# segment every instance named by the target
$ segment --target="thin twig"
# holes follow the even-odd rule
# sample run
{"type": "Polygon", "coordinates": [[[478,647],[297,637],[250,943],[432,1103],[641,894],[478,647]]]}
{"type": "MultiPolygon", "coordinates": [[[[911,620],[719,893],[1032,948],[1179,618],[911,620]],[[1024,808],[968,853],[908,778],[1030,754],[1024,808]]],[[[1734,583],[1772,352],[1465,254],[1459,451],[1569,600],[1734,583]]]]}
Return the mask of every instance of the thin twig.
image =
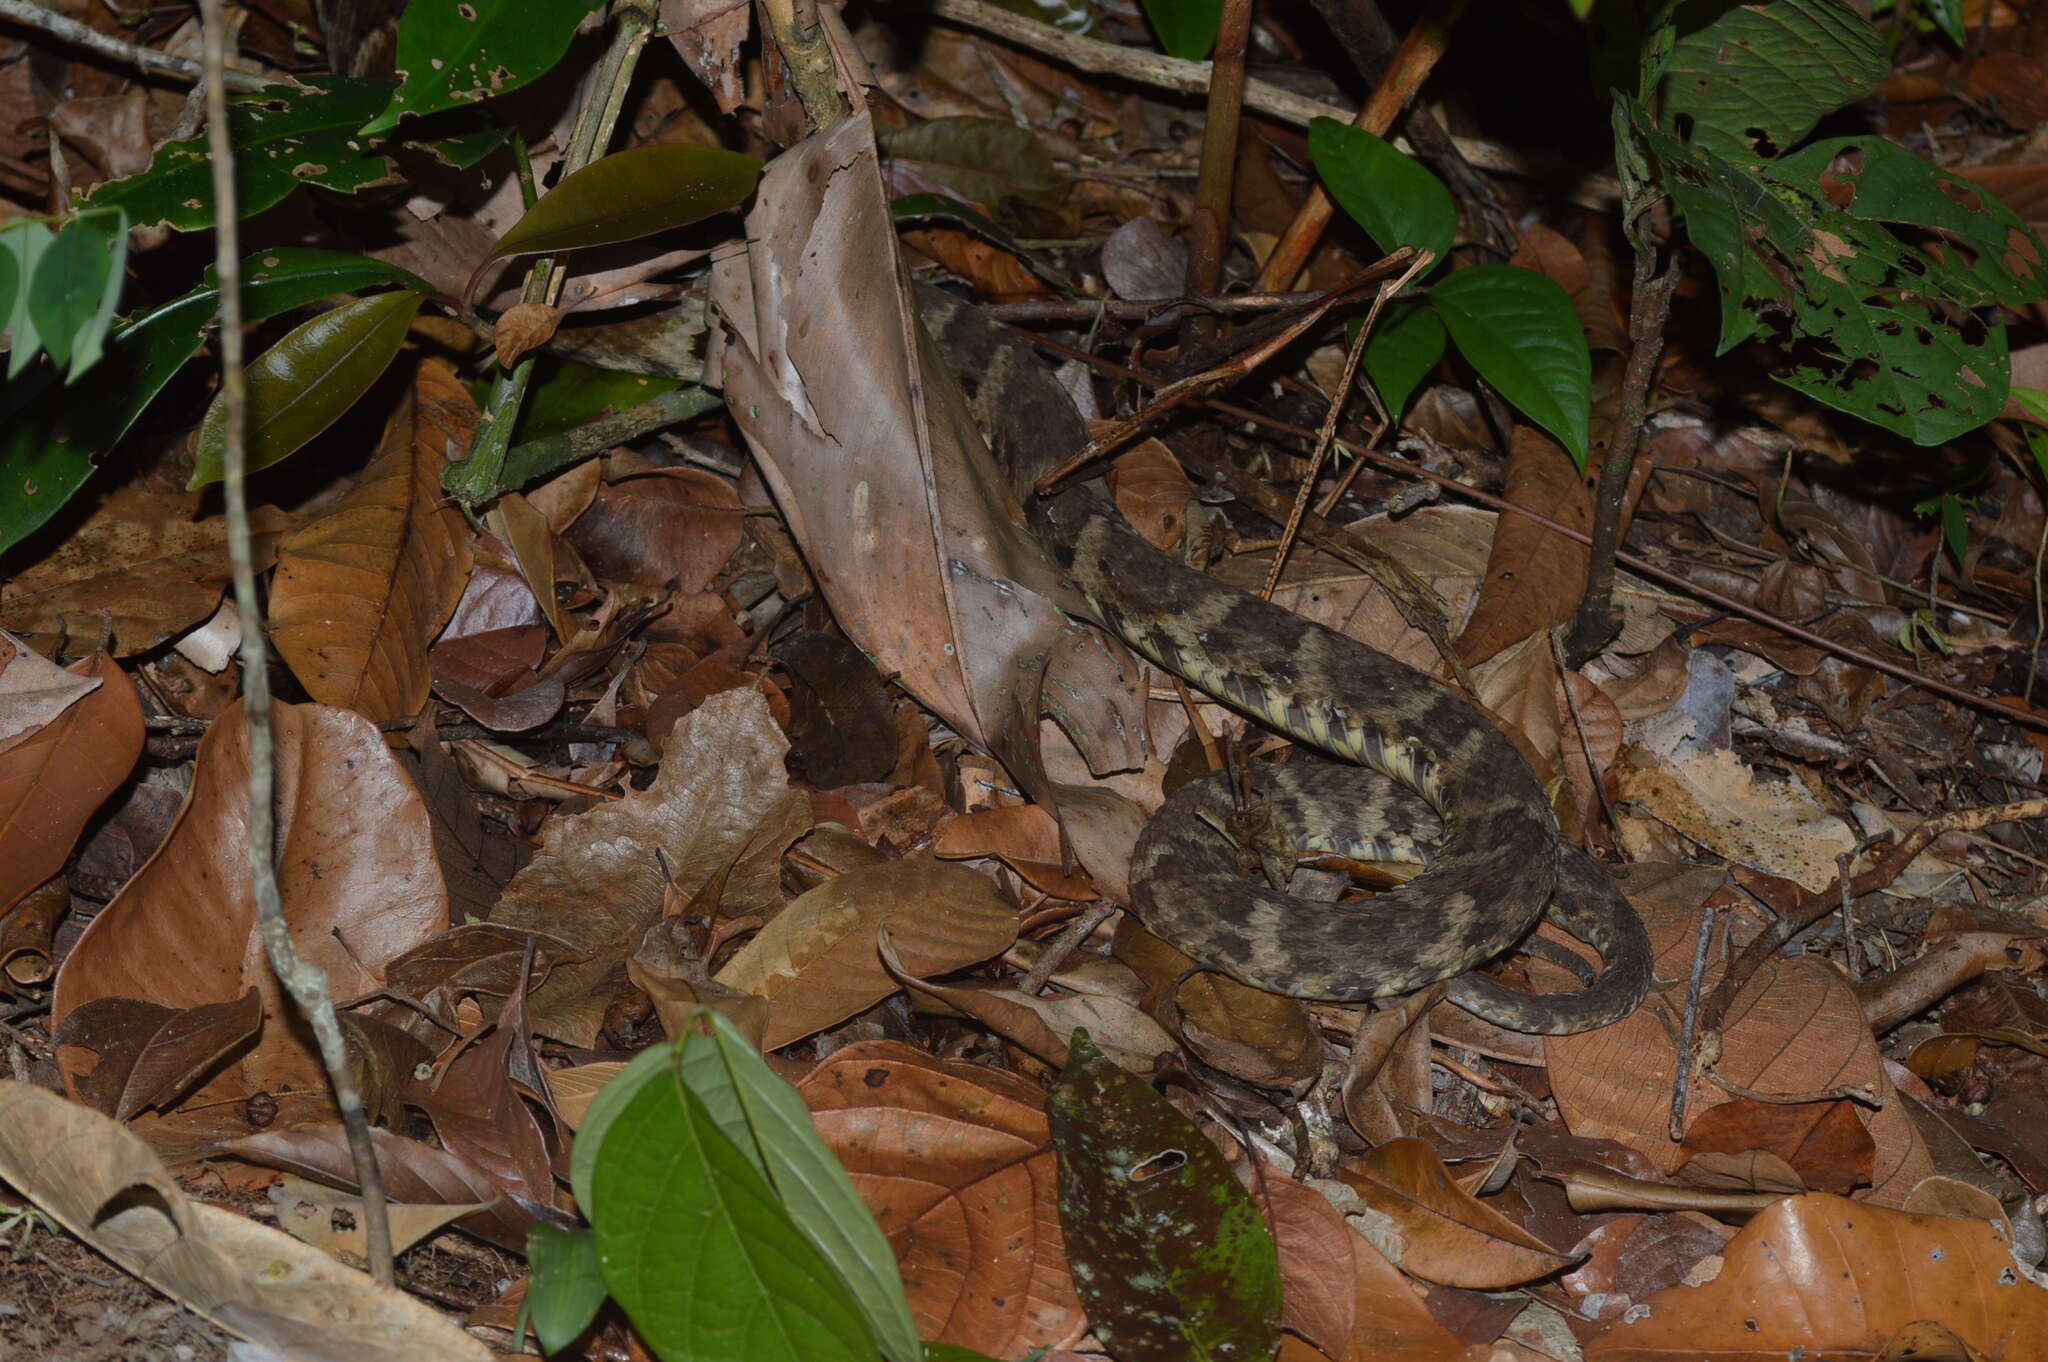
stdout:
{"type": "Polygon", "coordinates": [[[1237,294],[1199,293],[1155,301],[1033,299],[985,305],[977,310],[994,319],[1014,324],[1045,323],[1090,323],[1101,317],[1170,326],[1182,308],[1195,308],[1230,315],[1286,310],[1312,304],[1324,295],[1319,291],[1287,293],[1251,293],[1237,294]]]}
{"type": "MultiPolygon", "coordinates": [[[[1193,219],[1187,238],[1186,286],[1189,293],[1216,291],[1220,285],[1231,211],[1235,169],[1239,151],[1239,130],[1246,85],[1245,52],[1250,28],[1251,0],[1223,0],[1208,88],[1193,219]]],[[[1214,341],[1217,330],[1214,316],[1192,312],[1182,321],[1181,340],[1184,353],[1214,341]]]]}
{"type": "MultiPolygon", "coordinates": [[[[1682,1140],[1692,1065],[1686,1060],[1692,1053],[1692,1040],[1695,1035],[1706,964],[1718,910],[1710,904],[1702,912],[1681,1018],[1679,1034],[1676,1038],[1673,1091],[1667,1128],[1668,1137],[1675,1143],[1682,1140]]],[[[1660,1003],[1657,1015],[1664,1017],[1660,1003]]]]}
{"type": "MultiPolygon", "coordinates": [[[[124,42],[27,0],[0,0],[0,18],[10,19],[119,62],[139,68],[197,82],[206,77],[205,64],[136,44],[124,42]]],[[[286,77],[270,78],[225,68],[222,77],[227,87],[247,93],[288,81],[286,77]]]]}
{"type": "Polygon", "coordinates": [[[282,986],[313,1033],[339,1110],[360,1189],[370,1273],[385,1286],[394,1283],[393,1253],[387,1207],[368,1122],[323,968],[298,958],[284,912],[275,871],[275,741],[268,676],[267,646],[255,584],[245,483],[247,394],[244,370],[234,152],[228,122],[226,68],[228,29],[223,0],[201,0],[208,113],[208,138],[214,195],[225,445],[223,458],[228,544],[237,607],[244,622],[240,653],[248,743],[248,806],[246,827],[251,888],[266,955],[282,986]]]}

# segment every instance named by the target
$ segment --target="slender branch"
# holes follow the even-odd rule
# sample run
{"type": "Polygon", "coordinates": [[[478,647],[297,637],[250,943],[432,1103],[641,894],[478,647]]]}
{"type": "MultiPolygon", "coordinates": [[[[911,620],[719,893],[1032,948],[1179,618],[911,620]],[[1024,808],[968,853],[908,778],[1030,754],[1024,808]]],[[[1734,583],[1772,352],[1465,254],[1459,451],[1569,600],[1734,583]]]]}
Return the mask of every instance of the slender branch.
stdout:
{"type": "MultiPolygon", "coordinates": [[[[1189,234],[1185,280],[1188,293],[1215,292],[1220,286],[1227,240],[1246,80],[1245,55],[1251,16],[1251,0],[1224,0],[1210,75],[1193,221],[1189,234]]],[[[1181,339],[1184,352],[1203,346],[1214,340],[1217,328],[1213,315],[1190,312],[1182,322],[1181,339]]]]}
{"type": "MultiPolygon", "coordinates": [[[[1469,0],[1433,0],[1411,30],[1364,107],[1358,113],[1352,125],[1378,136],[1385,136],[1397,115],[1411,101],[1442,55],[1452,32],[1469,0]]],[[[1318,243],[1335,209],[1320,183],[1314,185],[1262,268],[1258,287],[1275,291],[1290,287],[1318,243]]]]}
{"type": "Polygon", "coordinates": [[[340,1113],[361,1193],[370,1272],[379,1283],[394,1284],[393,1254],[387,1208],[368,1121],[323,968],[298,958],[285,916],[275,870],[275,740],[268,676],[267,645],[256,591],[245,482],[247,393],[244,370],[234,153],[228,125],[226,67],[228,29],[223,0],[201,0],[209,150],[214,194],[225,442],[223,457],[228,544],[237,607],[244,622],[240,652],[247,733],[248,779],[247,837],[251,888],[266,955],[282,986],[312,1031],[340,1113]]]}
{"type": "MultiPolygon", "coordinates": [[[[0,0],[0,18],[13,20],[100,55],[128,65],[197,82],[205,78],[206,68],[202,63],[113,38],[85,24],[56,13],[28,0],[0,0]]],[[[226,68],[221,77],[227,87],[240,91],[255,91],[280,82],[285,78],[274,79],[226,68]]]]}

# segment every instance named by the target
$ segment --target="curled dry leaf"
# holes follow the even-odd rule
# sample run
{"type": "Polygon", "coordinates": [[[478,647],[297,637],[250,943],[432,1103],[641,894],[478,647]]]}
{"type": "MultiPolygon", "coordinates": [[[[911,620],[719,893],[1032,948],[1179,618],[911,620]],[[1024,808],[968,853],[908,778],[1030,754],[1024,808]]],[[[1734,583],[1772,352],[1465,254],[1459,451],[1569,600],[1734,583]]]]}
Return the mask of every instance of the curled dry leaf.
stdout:
{"type": "Polygon", "coordinates": [[[740,543],[742,532],[741,506],[730,482],[703,469],[676,467],[608,483],[570,528],[566,539],[601,578],[691,593],[705,590],[740,543]]]}
{"type": "Polygon", "coordinates": [[[53,940],[56,926],[70,908],[70,887],[68,877],[59,875],[38,886],[0,915],[0,991],[46,983],[53,972],[53,940]]]}
{"type": "Polygon", "coordinates": [[[895,1042],[860,1042],[839,1050],[798,1082],[819,1135],[846,1168],[898,1257],[917,1322],[925,1338],[1007,1358],[1037,1346],[1072,1348],[1086,1332],[1086,1321],[1070,1278],[1057,1208],[1057,1174],[1041,1089],[1005,1071],[931,1056],[895,1042]]]}
{"type": "Polygon", "coordinates": [[[670,891],[687,898],[722,879],[719,907],[729,916],[759,911],[777,904],[780,854],[809,824],[808,801],[789,786],[782,762],[788,746],[759,694],[742,689],[718,694],[676,725],[653,784],[616,802],[546,824],[541,849],[506,889],[493,923],[558,937],[585,958],[555,966],[529,999],[535,1030],[586,1047],[596,1040],[605,1003],[596,984],[620,968],[647,928],[660,918],[670,891]]]}
{"type": "MultiPolygon", "coordinates": [[[[58,973],[52,1020],[95,998],[125,996],[182,1009],[228,1000],[253,983],[264,998],[264,1028],[257,1046],[206,1086],[208,1096],[233,1097],[300,1089],[327,1090],[325,1073],[277,986],[260,941],[247,870],[247,725],[239,705],[211,727],[199,749],[192,791],[164,845],[86,930],[58,973]]],[[[346,997],[378,990],[385,963],[447,928],[447,905],[426,809],[376,729],[360,716],[323,705],[274,705],[279,820],[276,865],[286,919],[298,954],[325,969],[334,995],[346,997]]],[[[81,1067],[60,1057],[60,1068],[75,1082],[81,1067]]]]}
{"type": "Polygon", "coordinates": [[[253,985],[236,1001],[178,1010],[131,998],[103,997],[74,1008],[50,1037],[53,1048],[75,1047],[97,1055],[96,1065],[77,1082],[79,1099],[116,1120],[126,1120],[144,1109],[172,1105],[230,1050],[255,1037],[262,1023],[259,995],[253,985]]]}
{"type": "Polygon", "coordinates": [[[416,714],[429,693],[428,645],[454,612],[471,571],[473,533],[463,515],[440,491],[449,450],[467,450],[478,420],[477,406],[449,365],[425,361],[385,427],[378,453],[355,487],[339,502],[293,531],[280,546],[270,601],[270,632],[279,652],[315,701],[357,711],[375,722],[416,714]]]}
{"type": "Polygon", "coordinates": [[[97,681],[98,687],[69,705],[43,726],[0,751],[0,915],[60,870],[95,809],[125,780],[143,750],[143,718],[133,685],[105,653],[67,668],[68,674],[97,681]]]}
{"type": "Polygon", "coordinates": [[[550,720],[560,709],[567,691],[559,675],[542,676],[537,669],[545,650],[546,630],[538,624],[477,632],[435,643],[429,655],[434,690],[487,728],[500,732],[523,732],[550,720]]]}
{"type": "Polygon", "coordinates": [[[20,735],[41,728],[102,683],[101,677],[78,674],[46,659],[0,631],[0,751],[20,735]]]}
{"type": "MultiPolygon", "coordinates": [[[[359,1198],[289,1175],[285,1185],[270,1190],[269,1199],[280,1227],[297,1239],[350,1265],[360,1265],[367,1261],[367,1228],[359,1198]],[[346,1226],[337,1226],[335,1211],[345,1212],[346,1226]]],[[[479,1203],[455,1205],[422,1205],[386,1203],[393,1253],[400,1253],[454,1221],[487,1208],[479,1203]]]]}
{"type": "Polygon", "coordinates": [[[1499,1289],[1537,1279],[1572,1263],[1574,1255],[1558,1253],[1459,1186],[1429,1145],[1418,1139],[1400,1139],[1384,1144],[1338,1171],[1338,1177],[1354,1189],[1368,1206],[1394,1223],[1401,1240],[1400,1264],[1407,1272],[1429,1281],[1478,1289],[1499,1289]]]}
{"type": "Polygon", "coordinates": [[[0,1176],[116,1264],[232,1332],[298,1362],[380,1362],[393,1357],[428,1357],[456,1362],[491,1362],[491,1351],[427,1303],[383,1285],[276,1230],[228,1209],[190,1202],[142,1140],[120,1124],[27,1083],[0,1080],[0,1176]]]}
{"type": "Polygon", "coordinates": [[[499,365],[509,369],[526,353],[543,345],[553,337],[562,315],[560,310],[545,303],[521,302],[507,309],[497,321],[492,338],[499,365]]]}
{"type": "Polygon", "coordinates": [[[714,976],[721,986],[767,997],[773,1004],[763,1045],[773,1050],[854,1015],[895,992],[898,986],[876,952],[876,931],[885,923],[909,970],[920,975],[948,973],[1002,953],[1016,938],[1017,912],[987,878],[967,868],[929,860],[901,860],[851,872],[820,884],[789,904],[714,976]]]}
{"type": "Polygon", "coordinates": [[[1816,1356],[1876,1356],[1897,1333],[1920,1320],[1938,1320],[1983,1357],[2025,1356],[2048,1334],[2048,1290],[2016,1271],[2011,1248],[1984,1220],[1912,1215],[1820,1193],[1783,1199],[1750,1221],[1722,1250],[1722,1267],[1710,1282],[1666,1288],[1587,1345],[1586,1362],[1614,1362],[1647,1357],[1778,1356],[1800,1351],[1816,1356]]]}

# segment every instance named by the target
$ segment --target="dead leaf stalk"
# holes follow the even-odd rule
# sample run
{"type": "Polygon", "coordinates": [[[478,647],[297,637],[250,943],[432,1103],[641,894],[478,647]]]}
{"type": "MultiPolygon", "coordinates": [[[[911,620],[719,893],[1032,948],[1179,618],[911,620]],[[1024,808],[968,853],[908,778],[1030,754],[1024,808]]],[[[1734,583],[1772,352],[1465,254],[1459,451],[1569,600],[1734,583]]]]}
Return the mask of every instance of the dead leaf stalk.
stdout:
{"type": "MultiPolygon", "coordinates": [[[[1702,910],[1675,1049],[1680,1056],[1691,1053],[1692,1039],[1696,1032],[1705,971],[1718,912],[1710,903],[1702,910]]],[[[1675,1144],[1683,1139],[1685,1110],[1689,1093],[1691,1066],[1681,1063],[1674,1066],[1674,1082],[1667,1127],[1668,1138],[1675,1144]]],[[[1661,1020],[1665,1014],[1659,1009],[1658,1014],[1661,1020]]]]}
{"type": "Polygon", "coordinates": [[[1104,902],[1086,906],[1069,922],[1018,984],[1019,991],[1026,997],[1034,997],[1041,993],[1049,979],[1118,907],[1112,903],[1104,902]]]}
{"type": "Polygon", "coordinates": [[[1587,585],[1566,638],[1565,655],[1572,670],[1584,664],[1618,634],[1622,622],[1611,601],[1628,485],[1649,407],[1649,398],[1663,350],[1671,300],[1681,272],[1675,255],[1660,275],[1655,270],[1655,245],[1643,242],[1637,250],[1630,313],[1630,353],[1623,380],[1620,410],[1609,437],[1596,492],[1587,585]]]}
{"type": "MultiPolygon", "coordinates": [[[[1359,128],[1383,138],[1443,55],[1450,35],[1466,7],[1467,0],[1435,0],[1416,22],[1363,108],[1351,122],[1359,128]]],[[[1279,291],[1290,287],[1314,250],[1330,220],[1334,205],[1319,183],[1312,188],[1264,265],[1257,285],[1261,290],[1279,291]]]]}
{"type": "MultiPolygon", "coordinates": [[[[1196,204],[1188,239],[1186,285],[1188,293],[1215,292],[1220,284],[1227,243],[1245,83],[1245,50],[1250,28],[1251,0],[1224,0],[1210,73],[1196,193],[1196,204]]],[[[1183,321],[1181,336],[1184,349],[1206,344],[1217,334],[1214,317],[1192,313],[1183,321]]]]}
{"type": "MultiPolygon", "coordinates": [[[[297,957],[285,918],[275,870],[275,747],[265,632],[254,626],[242,630],[240,662],[249,735],[248,834],[251,888],[267,958],[281,985],[311,1028],[340,1112],[362,1199],[367,1261],[373,1278],[386,1286],[394,1284],[393,1249],[386,1201],[363,1102],[349,1063],[347,1047],[322,968],[297,957]]],[[[244,371],[234,153],[228,119],[226,63],[229,28],[223,0],[201,0],[210,164],[215,207],[219,329],[225,421],[224,486],[228,546],[237,607],[246,622],[263,619],[256,590],[245,480],[247,395],[244,371]]]]}

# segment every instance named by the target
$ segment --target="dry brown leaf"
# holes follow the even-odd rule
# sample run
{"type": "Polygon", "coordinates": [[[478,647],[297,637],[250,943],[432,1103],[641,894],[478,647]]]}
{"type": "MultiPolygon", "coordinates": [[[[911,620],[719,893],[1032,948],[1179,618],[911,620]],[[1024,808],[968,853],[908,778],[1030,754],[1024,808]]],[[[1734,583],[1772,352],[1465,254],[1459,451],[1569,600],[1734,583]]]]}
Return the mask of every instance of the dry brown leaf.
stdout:
{"type": "Polygon", "coordinates": [[[2028,1357],[2048,1333],[2048,1291],[2016,1272],[2011,1247],[1983,1220],[1911,1215],[1823,1194],[1785,1198],[1750,1221],[1723,1250],[1720,1272],[1702,1285],[1668,1287],[1586,1345],[1586,1362],[1627,1362],[1655,1358],[1781,1359],[1796,1352],[1817,1357],[1875,1357],[1895,1334],[1918,1321],[1938,1320],[1986,1357],[2028,1357]]]}
{"type": "MultiPolygon", "coordinates": [[[[360,1270],[367,1261],[367,1227],[360,1198],[288,1174],[283,1185],[270,1190],[269,1199],[280,1228],[296,1239],[360,1270]],[[346,1225],[337,1224],[339,1211],[346,1225]]],[[[454,1221],[487,1208],[483,1203],[427,1205],[387,1202],[387,1213],[393,1253],[401,1253],[454,1221]]]]}
{"type": "Polygon", "coordinates": [[[712,303],[730,331],[723,355],[729,404],[839,623],[879,666],[971,742],[996,754],[1019,785],[1043,803],[1050,794],[1037,753],[1041,687],[1049,680],[1089,703],[1065,708],[1064,720],[1101,770],[1127,769],[1140,763],[1141,710],[1130,688],[1136,671],[1114,650],[1085,636],[1071,646],[1061,609],[1080,614],[1080,605],[1021,526],[1000,475],[992,468],[959,384],[916,320],[867,116],[856,114],[792,149],[768,165],[747,224],[749,250],[714,262],[712,303]]]}
{"type": "Polygon", "coordinates": [[[57,924],[70,910],[70,887],[68,878],[60,874],[32,890],[0,915],[0,991],[11,991],[17,987],[32,987],[47,983],[53,971],[53,939],[57,924]]]}
{"type": "Polygon", "coordinates": [[[551,719],[560,710],[567,693],[560,676],[542,676],[537,670],[546,646],[546,630],[535,624],[473,633],[435,643],[428,654],[434,690],[490,730],[512,733],[527,731],[551,719]]]}
{"type": "MultiPolygon", "coordinates": [[[[1589,549],[1583,544],[1560,536],[1525,516],[1504,515],[1498,524],[1477,604],[1455,644],[1456,653],[1469,667],[1485,660],[1507,646],[1571,617],[1584,590],[1589,549]]],[[[1583,532],[1591,530],[1591,496],[1588,486],[1563,448],[1533,427],[1517,426],[1511,439],[1505,496],[1508,501],[1583,532]]]]}
{"type": "Polygon", "coordinates": [[[602,579],[693,593],[706,590],[742,539],[740,499],[729,481],[700,468],[675,468],[624,478],[602,486],[590,507],[572,524],[565,538],[602,579]]]}
{"type": "MultiPolygon", "coordinates": [[[[291,1007],[282,998],[261,944],[247,872],[247,727],[240,705],[212,726],[200,747],[192,791],[165,843],[86,930],[58,973],[52,1021],[93,998],[126,996],[181,1009],[230,1000],[253,983],[264,997],[264,1029],[259,1043],[202,1090],[219,1097],[327,1088],[325,1073],[291,1007]]],[[[358,715],[323,705],[273,706],[277,748],[277,875],[287,921],[299,956],[325,969],[332,993],[343,998],[377,990],[385,963],[447,928],[447,903],[424,805],[375,728],[358,715]]],[[[74,1082],[81,1070],[59,1061],[74,1082]]]]}
{"type": "Polygon", "coordinates": [[[253,984],[237,1001],[179,1010],[131,998],[98,998],[74,1008],[51,1035],[53,1049],[75,1047],[97,1055],[97,1064],[76,1083],[79,1099],[116,1120],[126,1120],[144,1109],[169,1106],[184,1094],[230,1050],[255,1037],[262,1023],[261,1002],[253,984]]]}
{"type": "Polygon", "coordinates": [[[77,674],[41,656],[0,631],[0,753],[18,736],[41,728],[102,683],[101,677],[77,674]]]}
{"type": "Polygon", "coordinates": [[[595,985],[621,967],[645,930],[660,917],[669,892],[690,896],[722,880],[720,907],[729,916],[761,911],[777,904],[780,854],[809,824],[808,800],[790,788],[782,763],[788,745],[758,693],[736,689],[715,696],[675,726],[653,785],[613,803],[546,824],[540,851],[509,885],[492,919],[496,925],[532,930],[562,939],[586,958],[554,967],[530,999],[535,1030],[583,1046],[595,1043],[605,1003],[595,985]]]}
{"type": "Polygon", "coordinates": [[[1572,1262],[1575,1255],[1560,1254],[1460,1187],[1427,1143],[1411,1138],[1391,1141],[1339,1169],[1337,1176],[1354,1189],[1370,1208],[1393,1222],[1401,1247],[1398,1264],[1407,1272],[1429,1281],[1478,1289],[1499,1289],[1547,1276],[1572,1262]]]}
{"type": "Polygon", "coordinates": [[[1798,782],[1768,777],[1748,766],[1731,747],[1706,752],[1684,747],[1662,755],[1635,744],[1623,750],[1613,769],[1613,792],[1618,805],[1625,802],[1631,811],[1618,814],[1619,831],[1626,839],[1643,812],[1730,860],[1794,881],[1812,893],[1824,889],[1837,875],[1836,856],[1855,847],[1858,835],[1798,782]]]}
{"type": "Polygon", "coordinates": [[[624,1061],[602,1061],[595,1063],[547,1071],[546,1079],[557,1109],[572,1130],[580,1126],[584,1115],[599,1090],[625,1067],[624,1061]]]}
{"type": "Polygon", "coordinates": [[[1258,1181],[1256,1196],[1267,1212],[1277,1248],[1283,1284],[1283,1325],[1313,1343],[1336,1362],[1468,1362],[1468,1349],[1436,1320],[1401,1271],[1352,1227],[1321,1192],[1267,1168],[1258,1181]]]}
{"type": "Polygon", "coordinates": [[[715,975],[718,985],[768,998],[773,1003],[763,1048],[775,1049],[851,1017],[898,990],[876,951],[876,929],[886,923],[908,970],[921,976],[949,973],[1000,954],[1016,939],[1017,911],[988,878],[967,868],[930,860],[900,860],[848,873],[816,886],[786,906],[715,975]]]}
{"type": "Polygon", "coordinates": [[[494,328],[492,339],[498,363],[509,370],[528,352],[546,343],[554,335],[563,314],[558,308],[539,302],[520,302],[505,310],[500,316],[494,328]]]}
{"type": "MultiPolygon", "coordinates": [[[[110,626],[112,651],[122,657],[145,651],[214,613],[230,577],[224,516],[199,514],[204,494],[160,495],[122,486],[113,490],[59,546],[0,585],[0,626],[23,636],[94,641],[110,626]]],[[[267,568],[278,532],[290,521],[271,507],[251,508],[256,571],[267,568]]]]}
{"type": "Polygon", "coordinates": [[[94,811],[127,777],[142,752],[145,737],[142,713],[133,684],[104,653],[71,665],[66,673],[98,682],[98,688],[71,703],[46,724],[0,751],[0,915],[61,869],[94,811]]]}
{"type": "Polygon", "coordinates": [[[190,1202],[142,1140],[119,1124],[30,1084],[0,1080],[0,1176],[116,1264],[220,1325],[297,1362],[382,1362],[395,1356],[490,1362],[492,1351],[430,1305],[373,1279],[232,1210],[190,1202]]]}
{"type": "Polygon", "coordinates": [[[1057,1169],[1039,1088],[1010,1073],[960,1061],[937,1059],[895,1042],[860,1042],[837,1051],[798,1082],[818,1133],[847,1170],[896,1252],[923,1337],[1009,1358],[1033,1347],[1070,1348],[1086,1333],[1085,1317],[1070,1278],[1058,1213],[1057,1169]]]}
{"type": "Polygon", "coordinates": [[[1772,1153],[1797,1174],[1804,1189],[1847,1195],[1853,1187],[1869,1183],[1875,1145],[1850,1103],[1843,1101],[1789,1105],[1739,1099],[1709,1108],[1689,1124],[1682,1145],[1693,1157],[1679,1169],[1688,1172],[1699,1156],[1710,1153],[1741,1154],[1759,1151],[1772,1153]]]}
{"type": "Polygon", "coordinates": [[[1134,915],[1125,914],[1114,937],[1114,954],[1138,973],[1146,983],[1145,1011],[1181,1036],[1203,1061],[1254,1084],[1287,1088],[1313,1078],[1320,1070],[1323,1046],[1304,1002],[1259,990],[1211,970],[1190,974],[1197,962],[1145,928],[1134,915]]]}
{"type": "Polygon", "coordinates": [[[1196,490],[1167,447],[1154,437],[1136,443],[1113,461],[1108,481],[1115,504],[1141,536],[1163,551],[1176,552],[1182,542],[1188,505],[1196,490]]]}
{"type": "Polygon", "coordinates": [[[377,455],[345,498],[297,528],[280,545],[270,599],[270,635],[279,652],[315,701],[359,712],[374,722],[411,716],[425,703],[431,685],[427,649],[462,597],[472,564],[472,531],[460,510],[441,493],[441,476],[450,451],[467,450],[478,421],[477,405],[449,365],[428,359],[387,423],[377,455]]]}

